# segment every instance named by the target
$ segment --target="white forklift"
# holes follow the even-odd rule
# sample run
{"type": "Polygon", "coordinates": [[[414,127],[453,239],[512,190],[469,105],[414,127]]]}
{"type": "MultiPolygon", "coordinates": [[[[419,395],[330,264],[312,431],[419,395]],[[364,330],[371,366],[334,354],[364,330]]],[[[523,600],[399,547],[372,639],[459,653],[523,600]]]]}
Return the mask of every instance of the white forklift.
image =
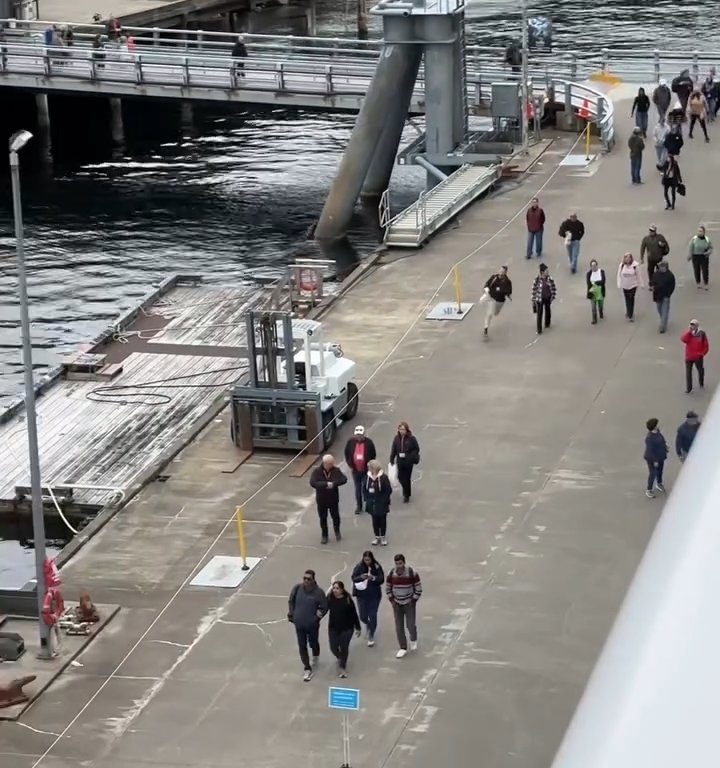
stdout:
{"type": "Polygon", "coordinates": [[[289,312],[273,311],[250,311],[246,317],[249,372],[247,384],[237,383],[232,392],[232,410],[231,433],[233,441],[241,450],[252,451],[262,448],[273,448],[321,454],[332,444],[339,422],[352,419],[358,410],[358,390],[352,379],[357,365],[345,357],[339,344],[324,342],[321,322],[293,319],[289,312]]]}

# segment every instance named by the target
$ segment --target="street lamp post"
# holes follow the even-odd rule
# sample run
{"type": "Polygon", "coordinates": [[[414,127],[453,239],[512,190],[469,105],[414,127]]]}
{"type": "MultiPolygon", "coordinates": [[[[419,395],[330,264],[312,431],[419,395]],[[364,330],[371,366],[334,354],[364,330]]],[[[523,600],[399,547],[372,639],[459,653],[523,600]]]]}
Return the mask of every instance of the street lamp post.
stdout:
{"type": "Polygon", "coordinates": [[[42,615],[45,587],[44,579],[45,537],[35,402],[32,359],[31,337],[24,249],[24,236],[21,201],[20,184],[19,151],[32,139],[32,134],[24,130],[16,133],[9,139],[9,157],[12,188],[21,324],[25,394],[25,401],[30,471],[33,531],[36,573],[38,611],[40,642],[39,658],[50,658],[49,629],[43,620],[42,615]]]}
{"type": "Polygon", "coordinates": [[[521,74],[522,79],[521,88],[522,110],[522,148],[524,154],[528,154],[529,148],[528,119],[528,50],[529,46],[528,33],[527,0],[521,0],[522,18],[522,51],[521,74]]]}

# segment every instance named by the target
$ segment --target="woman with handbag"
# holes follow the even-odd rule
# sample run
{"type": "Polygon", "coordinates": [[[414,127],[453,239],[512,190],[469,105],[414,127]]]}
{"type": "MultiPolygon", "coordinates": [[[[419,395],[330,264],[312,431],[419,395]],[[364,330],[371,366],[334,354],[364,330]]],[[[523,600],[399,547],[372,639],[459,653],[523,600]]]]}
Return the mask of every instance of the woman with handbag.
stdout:
{"type": "Polygon", "coordinates": [[[352,573],[353,593],[357,601],[360,621],[367,627],[367,647],[373,647],[375,643],[375,636],[377,629],[378,610],[382,599],[382,585],[384,581],[384,570],[370,550],[363,552],[361,561],[355,565],[352,573]]]}
{"type": "Polygon", "coordinates": [[[586,274],[587,293],[585,294],[591,303],[592,324],[597,324],[598,320],[598,313],[600,319],[604,319],[604,303],[606,291],[606,277],[605,270],[600,268],[597,261],[593,259],[590,263],[590,268],[586,274]]]}
{"type": "Polygon", "coordinates": [[[392,493],[391,481],[383,471],[380,462],[372,459],[367,466],[367,474],[363,486],[363,493],[366,511],[371,516],[374,536],[372,545],[382,544],[384,546],[388,544],[386,536],[387,519],[390,509],[390,500],[392,493]]]}
{"type": "Polygon", "coordinates": [[[685,186],[682,181],[682,177],[679,165],[676,156],[670,154],[666,165],[663,172],[662,181],[666,206],[665,210],[675,209],[676,197],[676,193],[685,196],[685,186]]]}
{"type": "Polygon", "coordinates": [[[408,503],[411,496],[411,480],[413,468],[420,460],[420,451],[418,441],[412,433],[407,422],[402,421],[399,425],[397,433],[393,440],[389,459],[390,465],[397,465],[398,480],[402,488],[403,494],[403,502],[408,503]]]}
{"type": "Polygon", "coordinates": [[[638,287],[642,287],[642,278],[640,266],[634,259],[632,254],[628,252],[624,254],[617,273],[617,284],[619,289],[622,290],[625,302],[626,312],[625,316],[630,322],[634,322],[634,316],[635,298],[638,287]]]}

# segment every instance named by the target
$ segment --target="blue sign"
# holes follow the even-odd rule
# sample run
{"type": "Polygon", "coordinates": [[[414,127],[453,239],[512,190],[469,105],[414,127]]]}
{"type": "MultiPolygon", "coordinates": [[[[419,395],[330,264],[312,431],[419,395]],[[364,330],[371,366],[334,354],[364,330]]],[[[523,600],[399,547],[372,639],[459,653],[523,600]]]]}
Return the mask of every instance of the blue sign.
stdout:
{"type": "Polygon", "coordinates": [[[360,693],[359,689],[354,689],[338,687],[330,687],[328,693],[328,704],[329,708],[358,711],[360,707],[360,693]]]}

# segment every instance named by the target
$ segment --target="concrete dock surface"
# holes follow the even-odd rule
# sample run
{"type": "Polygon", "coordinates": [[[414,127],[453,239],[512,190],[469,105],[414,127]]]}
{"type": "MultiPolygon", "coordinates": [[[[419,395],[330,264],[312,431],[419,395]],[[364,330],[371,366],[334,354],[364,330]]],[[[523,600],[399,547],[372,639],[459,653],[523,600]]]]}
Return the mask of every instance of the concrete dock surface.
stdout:
{"type": "MultiPolygon", "coordinates": [[[[720,211],[713,188],[720,164],[715,145],[687,139],[680,160],[689,195],[666,213],[651,148],[646,149],[643,187],[631,186],[626,144],[630,126],[619,119],[617,148],[585,169],[559,166],[574,138],[557,140],[521,184],[505,184],[498,194],[467,211],[459,222],[419,253],[390,252],[378,269],[326,315],[326,338],[341,342],[347,355],[357,361],[363,387],[359,416],[340,432],[334,451],[338,457],[355,424],[363,423],[386,461],[398,420],[408,420],[420,442],[422,456],[411,504],[403,505],[396,492],[389,523],[389,546],[375,553],[387,572],[395,552],[403,552],[422,578],[424,593],[418,607],[419,650],[398,661],[390,607],[382,604],[377,646],[352,640],[348,680],[338,681],[322,625],[320,667],[312,681],[304,684],[293,630],[286,620],[287,594],[308,567],[326,588],[334,577],[346,579],[372,537],[367,515],[354,516],[351,488],[342,492],[343,542],[322,546],[309,482],[280,472],[286,457],[255,456],[234,473],[223,472],[233,458],[226,417],[219,419],[167,467],[167,480],[150,485],[63,569],[68,594],[86,588],[96,602],[119,603],[123,609],[74,666],[17,722],[0,725],[0,764],[5,768],[135,767],[224,766],[335,768],[341,763],[341,716],[327,708],[328,685],[360,687],[362,710],[350,717],[352,766],[527,768],[549,766],[664,502],[644,498],[645,466],[642,458],[646,419],[657,415],[669,444],[689,407],[703,414],[718,378],[715,352],[707,362],[708,391],[684,395],[683,349],[678,337],[691,317],[698,317],[713,345],[720,318],[715,284],[708,293],[696,291],[686,259],[687,243],[700,221],[720,229],[720,211]],[[670,264],[678,280],[668,333],[661,336],[648,291],[640,292],[635,324],[627,323],[614,272],[624,251],[637,252],[650,222],[671,242],[670,264]],[[481,306],[460,322],[425,321],[425,308],[452,297],[452,282],[435,291],[458,260],[467,299],[476,300],[486,279],[501,264],[509,265],[515,299],[494,322],[489,342],[483,343],[481,306]],[[559,286],[551,330],[536,337],[529,293],[538,262],[525,262],[525,206],[537,193],[547,214],[544,258],[559,286]],[[237,554],[232,510],[245,500],[250,555],[265,558],[238,591],[188,587],[191,576],[215,554],[237,554]],[[593,256],[608,272],[606,319],[592,327],[583,274],[593,256]],[[586,225],[578,275],[570,276],[558,227],[573,208],[586,225]]],[[[673,452],[667,466],[668,490],[680,468],[673,452]]]]}

